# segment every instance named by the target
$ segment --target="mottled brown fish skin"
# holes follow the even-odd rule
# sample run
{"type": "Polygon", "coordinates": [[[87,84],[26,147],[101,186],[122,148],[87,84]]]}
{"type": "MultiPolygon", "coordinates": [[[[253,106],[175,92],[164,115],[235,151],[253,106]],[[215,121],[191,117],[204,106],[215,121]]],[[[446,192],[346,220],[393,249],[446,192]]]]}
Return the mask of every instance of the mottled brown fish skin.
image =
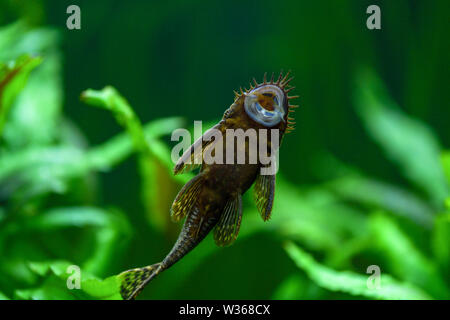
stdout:
{"type": "MultiPolygon", "coordinates": [[[[254,182],[260,170],[261,166],[258,160],[258,164],[236,164],[237,159],[234,160],[235,164],[225,164],[225,159],[223,159],[224,164],[208,164],[202,161],[202,169],[200,173],[204,182],[202,190],[198,198],[198,207],[187,217],[179,237],[176,243],[171,251],[162,262],[162,266],[165,270],[176,262],[203,240],[215,225],[219,219],[225,205],[229,198],[238,193],[242,195],[249,189],[254,182]]],[[[218,130],[222,131],[223,141],[226,141],[226,129],[243,129],[244,131],[248,129],[268,129],[268,128],[256,122],[249,117],[245,111],[244,106],[245,95],[241,95],[236,100],[225,112],[223,117],[219,124],[218,130]]],[[[279,129],[279,144],[281,144],[281,140],[286,129],[286,121],[282,121],[277,125],[270,129],[279,129]]],[[[249,160],[249,151],[248,140],[246,140],[245,148],[246,160],[249,160]]],[[[269,132],[267,141],[268,147],[267,154],[270,155],[271,140],[269,132]]],[[[223,145],[223,155],[226,156],[226,142],[223,145]]]]}
{"type": "MultiPolygon", "coordinates": [[[[293,97],[288,97],[286,87],[290,79],[286,81],[288,74],[282,79],[281,74],[277,82],[271,81],[267,82],[265,76],[262,84],[255,83],[255,87],[251,86],[252,90],[268,84],[277,85],[282,89],[285,96],[283,107],[290,112],[285,113],[284,119],[274,126],[269,128],[253,120],[247,113],[244,106],[245,97],[247,92],[236,93],[235,101],[225,112],[221,121],[214,127],[222,132],[223,140],[223,164],[206,164],[203,159],[200,173],[182,189],[174,202],[175,204],[185,188],[198,183],[198,194],[195,194],[194,204],[190,208],[179,236],[171,251],[166,256],[161,263],[139,269],[134,269],[123,273],[125,277],[124,285],[122,285],[122,296],[126,299],[134,299],[147,283],[160,273],[174,264],[201,242],[220,220],[226,206],[231,200],[244,194],[252,185],[259,174],[262,166],[258,158],[256,164],[249,164],[249,140],[245,139],[245,144],[237,145],[234,154],[235,158],[234,164],[225,164],[227,129],[255,129],[257,133],[261,129],[279,129],[279,146],[287,129],[293,130],[288,115],[292,110],[288,100],[293,97]],[[244,151],[246,155],[246,164],[237,164],[236,154],[240,151],[244,151]],[[131,276],[139,275],[138,280],[131,276]]],[[[273,110],[273,101],[270,96],[260,95],[258,102],[268,110],[273,110]]],[[[270,156],[271,148],[271,134],[268,130],[267,147],[267,155],[270,156]]],[[[180,172],[178,165],[174,168],[176,174],[180,172]]]]}

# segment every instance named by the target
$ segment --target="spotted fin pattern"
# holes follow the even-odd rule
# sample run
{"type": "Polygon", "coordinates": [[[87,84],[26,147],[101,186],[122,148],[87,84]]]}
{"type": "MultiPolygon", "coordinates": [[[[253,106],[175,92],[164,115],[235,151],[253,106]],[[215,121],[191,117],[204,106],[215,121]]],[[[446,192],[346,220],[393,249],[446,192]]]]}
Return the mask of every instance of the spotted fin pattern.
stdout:
{"type": "Polygon", "coordinates": [[[263,220],[266,221],[270,219],[270,217],[273,205],[275,189],[275,175],[258,175],[258,176],[255,182],[254,191],[254,195],[257,207],[260,213],[263,220]]]}
{"type": "Polygon", "coordinates": [[[226,205],[220,218],[215,228],[214,233],[214,240],[218,246],[226,246],[232,244],[236,239],[238,235],[242,218],[242,199],[240,193],[233,198],[229,200],[226,205]]]}
{"type": "Polygon", "coordinates": [[[183,219],[191,210],[194,205],[201,190],[202,182],[202,175],[197,175],[186,184],[180,191],[174,201],[170,210],[171,218],[175,223],[183,219]]]}
{"type": "Polygon", "coordinates": [[[145,285],[145,284],[152,275],[157,270],[161,263],[157,263],[146,267],[133,269],[123,272],[119,275],[122,279],[120,290],[120,293],[123,299],[129,300],[134,298],[138,295],[145,285]]]}

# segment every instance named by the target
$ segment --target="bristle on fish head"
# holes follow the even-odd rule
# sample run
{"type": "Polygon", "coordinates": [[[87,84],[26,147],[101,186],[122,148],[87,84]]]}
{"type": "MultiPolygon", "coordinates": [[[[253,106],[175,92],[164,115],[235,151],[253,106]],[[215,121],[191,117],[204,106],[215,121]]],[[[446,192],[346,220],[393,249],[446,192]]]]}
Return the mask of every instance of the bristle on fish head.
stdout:
{"type": "Polygon", "coordinates": [[[294,128],[295,121],[293,117],[294,109],[298,107],[297,105],[291,105],[291,101],[299,96],[290,96],[287,94],[295,88],[289,84],[294,77],[290,77],[290,71],[285,74],[281,72],[275,81],[273,72],[269,80],[267,80],[267,73],[264,74],[263,80],[260,84],[253,78],[250,88],[245,90],[240,89],[240,93],[235,91],[235,101],[242,98],[246,112],[251,119],[260,124],[266,127],[273,127],[282,123],[286,133],[291,132],[294,128]]]}

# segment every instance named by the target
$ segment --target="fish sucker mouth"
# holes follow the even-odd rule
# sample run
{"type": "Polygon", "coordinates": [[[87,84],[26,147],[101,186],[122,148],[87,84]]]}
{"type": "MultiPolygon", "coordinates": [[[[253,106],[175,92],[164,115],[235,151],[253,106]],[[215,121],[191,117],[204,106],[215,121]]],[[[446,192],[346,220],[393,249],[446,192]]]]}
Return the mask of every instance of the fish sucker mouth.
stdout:
{"type": "Polygon", "coordinates": [[[292,77],[289,78],[290,72],[288,72],[283,76],[282,72],[275,82],[273,73],[270,80],[267,80],[267,74],[264,74],[263,82],[259,83],[254,79],[253,80],[254,85],[250,83],[250,89],[243,91],[241,87],[241,94],[235,93],[238,97],[245,96],[244,104],[245,110],[249,117],[256,122],[267,127],[272,127],[282,122],[287,123],[286,134],[293,130],[294,130],[293,113],[298,106],[289,104],[291,100],[299,97],[297,96],[289,96],[288,94],[294,87],[289,86],[289,82],[294,78],[292,77]]]}

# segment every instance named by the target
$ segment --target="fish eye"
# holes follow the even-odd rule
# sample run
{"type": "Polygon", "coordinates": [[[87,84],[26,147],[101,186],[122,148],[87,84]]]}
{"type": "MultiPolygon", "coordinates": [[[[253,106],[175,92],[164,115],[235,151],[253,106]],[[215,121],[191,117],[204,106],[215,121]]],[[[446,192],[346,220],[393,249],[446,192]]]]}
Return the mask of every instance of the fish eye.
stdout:
{"type": "Polygon", "coordinates": [[[248,93],[244,101],[244,107],[247,114],[255,121],[265,126],[270,127],[277,125],[280,121],[284,121],[284,117],[286,110],[285,106],[283,104],[285,100],[285,95],[281,88],[273,85],[265,85],[254,89],[248,93]],[[271,101],[266,101],[266,96],[271,101]]]}

